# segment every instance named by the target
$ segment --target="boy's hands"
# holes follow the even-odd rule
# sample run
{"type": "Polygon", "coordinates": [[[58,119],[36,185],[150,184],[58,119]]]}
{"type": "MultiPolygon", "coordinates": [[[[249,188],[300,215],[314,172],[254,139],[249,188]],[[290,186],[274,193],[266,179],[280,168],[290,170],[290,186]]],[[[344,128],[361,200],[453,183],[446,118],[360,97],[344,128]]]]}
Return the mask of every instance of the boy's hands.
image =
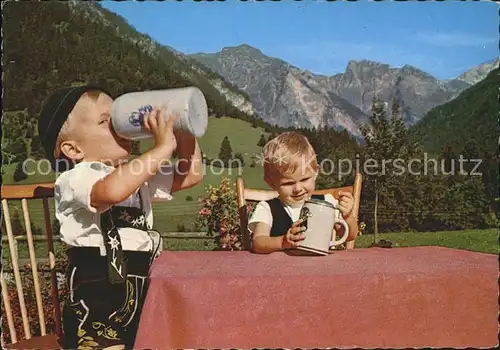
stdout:
{"type": "Polygon", "coordinates": [[[301,241],[305,239],[305,236],[300,233],[306,230],[305,226],[300,226],[300,224],[304,221],[301,219],[297,220],[299,221],[294,222],[283,238],[283,242],[282,247],[285,249],[298,247],[301,241]]]}
{"type": "Polygon", "coordinates": [[[353,195],[349,192],[340,191],[339,194],[339,202],[338,207],[344,219],[348,217],[351,213],[354,205],[354,200],[353,195]]]}
{"type": "Polygon", "coordinates": [[[165,118],[165,114],[163,109],[154,108],[146,117],[144,120],[144,126],[145,130],[152,133],[155,140],[155,148],[163,148],[167,156],[171,156],[177,147],[177,141],[175,136],[173,127],[175,122],[179,116],[178,114],[171,115],[166,122],[165,118]]]}
{"type": "Polygon", "coordinates": [[[91,193],[91,206],[97,209],[102,210],[122,202],[126,199],[144,183],[157,173],[165,161],[169,161],[177,147],[177,141],[175,137],[173,128],[178,116],[173,114],[166,122],[164,112],[155,107],[144,119],[144,128],[154,136],[155,142],[154,148],[127,163],[120,166],[119,171],[114,171],[93,186],[91,193]],[[138,162],[139,166],[135,166],[138,162]]]}

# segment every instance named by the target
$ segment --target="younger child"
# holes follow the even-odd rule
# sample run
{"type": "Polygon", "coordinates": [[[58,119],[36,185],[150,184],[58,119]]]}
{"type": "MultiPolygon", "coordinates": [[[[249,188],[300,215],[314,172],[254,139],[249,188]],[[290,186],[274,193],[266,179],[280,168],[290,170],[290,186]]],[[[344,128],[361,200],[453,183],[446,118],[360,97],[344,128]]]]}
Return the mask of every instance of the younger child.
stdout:
{"type": "Polygon", "coordinates": [[[110,119],[110,109],[113,99],[102,88],[89,86],[62,88],[54,92],[45,102],[40,115],[38,128],[47,156],[56,172],[64,170],[57,178],[55,184],[55,214],[60,223],[61,240],[67,244],[69,299],[63,309],[64,348],[131,348],[134,342],[140,314],[146,291],[149,266],[161,249],[162,242],[158,232],[153,230],[152,200],[170,200],[172,193],[198,184],[202,180],[201,155],[196,139],[191,135],[172,130],[175,116],[166,121],[162,112],[155,108],[145,119],[145,129],[152,133],[155,143],[153,148],[130,162],[131,142],[115,135],[110,119]],[[166,164],[177,149],[180,161],[175,170],[166,164]]]}
{"type": "MultiPolygon", "coordinates": [[[[278,193],[278,197],[267,201],[263,201],[258,203],[249,221],[249,229],[253,234],[253,251],[257,253],[269,253],[280,250],[297,247],[305,237],[301,232],[305,231],[299,219],[301,209],[306,200],[311,198],[315,189],[315,183],[319,168],[314,150],[306,137],[294,132],[285,132],[268,142],[264,147],[264,179],[271,188],[278,193]]],[[[332,195],[328,194],[321,198],[337,206],[348,225],[350,230],[347,240],[353,239],[357,233],[357,224],[355,219],[351,214],[354,202],[352,194],[348,192],[339,192],[340,201],[336,200],[332,195]]],[[[336,224],[334,228],[337,234],[343,235],[343,226],[336,224]]]]}

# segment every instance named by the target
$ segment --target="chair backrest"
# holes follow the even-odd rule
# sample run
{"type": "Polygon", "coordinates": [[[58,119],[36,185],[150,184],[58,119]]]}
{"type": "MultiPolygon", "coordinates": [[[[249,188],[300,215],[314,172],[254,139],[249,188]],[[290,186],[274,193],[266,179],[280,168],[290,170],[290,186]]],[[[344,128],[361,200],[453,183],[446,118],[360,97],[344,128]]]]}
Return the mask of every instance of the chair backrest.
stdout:
{"type": "MultiPolygon", "coordinates": [[[[251,241],[248,229],[248,219],[247,201],[255,202],[268,200],[277,197],[278,195],[277,191],[245,188],[244,178],[238,177],[236,183],[236,190],[240,228],[243,239],[243,244],[245,249],[249,250],[251,246],[251,241]]],[[[357,223],[358,219],[362,182],[362,175],[356,172],[353,185],[342,187],[317,190],[313,193],[318,194],[329,194],[338,199],[340,191],[352,192],[354,199],[353,213],[357,223]]],[[[354,249],[354,240],[346,242],[346,249],[354,249]]]]}
{"type": "MultiPolygon", "coordinates": [[[[35,240],[47,240],[47,255],[51,278],[51,297],[54,308],[54,319],[57,336],[62,336],[61,318],[58,287],[56,272],[56,260],[54,250],[49,201],[54,195],[54,183],[48,183],[30,185],[3,185],[1,190],[2,200],[2,210],[9,247],[12,270],[16,287],[25,339],[29,339],[33,336],[29,321],[28,310],[26,306],[25,295],[21,276],[19,258],[17,250],[17,240],[23,240],[27,241],[34,290],[39,323],[40,335],[46,335],[46,317],[44,313],[43,302],[37,260],[34,243],[35,240]],[[28,202],[34,203],[34,200],[42,201],[43,211],[43,220],[45,224],[45,238],[34,236],[32,232],[32,222],[28,202]],[[21,210],[24,221],[25,236],[18,232],[14,232],[9,207],[18,207],[18,202],[21,202],[21,210]]],[[[15,321],[8,292],[8,287],[3,270],[7,264],[2,263],[2,276],[1,281],[4,310],[8,325],[10,336],[10,343],[15,343],[19,341],[15,326],[20,320],[15,321]]],[[[41,214],[40,212],[32,211],[41,214]]]]}

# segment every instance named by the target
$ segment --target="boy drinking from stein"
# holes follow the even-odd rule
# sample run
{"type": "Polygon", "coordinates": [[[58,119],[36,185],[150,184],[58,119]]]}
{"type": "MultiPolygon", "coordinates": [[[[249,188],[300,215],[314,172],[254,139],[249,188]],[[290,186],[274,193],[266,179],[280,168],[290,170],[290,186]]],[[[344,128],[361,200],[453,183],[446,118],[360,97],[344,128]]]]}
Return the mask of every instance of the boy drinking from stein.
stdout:
{"type": "MultiPolygon", "coordinates": [[[[285,132],[268,142],[264,147],[264,179],[271,188],[278,193],[278,197],[258,203],[249,221],[248,227],[252,234],[253,251],[257,253],[267,253],[297,247],[305,238],[302,233],[306,229],[301,225],[300,212],[305,202],[311,198],[323,199],[337,206],[350,229],[348,241],[356,236],[357,224],[355,218],[351,215],[354,202],[352,194],[348,192],[339,192],[339,202],[331,195],[313,195],[315,188],[315,183],[319,168],[314,150],[306,137],[294,132],[285,132]]],[[[341,225],[337,224],[333,227],[337,234],[343,234],[341,225]]]]}
{"type": "Polygon", "coordinates": [[[67,277],[69,297],[63,308],[64,348],[131,348],[134,342],[140,314],[146,291],[149,266],[162,248],[161,236],[153,229],[152,200],[170,200],[172,193],[198,184],[202,178],[200,149],[194,136],[173,130],[174,117],[165,120],[163,112],[155,108],[145,119],[144,128],[154,136],[154,147],[131,162],[127,162],[131,149],[131,141],[118,137],[113,130],[110,119],[110,110],[113,100],[102,88],[89,86],[62,88],[54,92],[45,102],[40,115],[38,129],[48,158],[57,172],[63,171],[56,179],[54,191],[55,199],[55,214],[60,223],[61,238],[67,245],[68,266],[67,277]],[[166,164],[177,149],[180,161],[175,170],[166,164]]]}

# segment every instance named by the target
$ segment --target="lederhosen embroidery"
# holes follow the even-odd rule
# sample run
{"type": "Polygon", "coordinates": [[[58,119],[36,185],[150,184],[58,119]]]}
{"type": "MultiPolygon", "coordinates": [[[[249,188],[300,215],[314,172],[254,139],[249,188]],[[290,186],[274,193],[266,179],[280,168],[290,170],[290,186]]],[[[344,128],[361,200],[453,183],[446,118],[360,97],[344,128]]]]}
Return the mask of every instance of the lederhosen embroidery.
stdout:
{"type": "MultiPolygon", "coordinates": [[[[153,240],[152,235],[156,233],[159,236],[157,232],[148,227],[145,214],[142,209],[142,198],[140,190],[137,193],[141,203],[141,208],[114,206],[101,215],[101,231],[103,235],[103,239],[106,249],[106,254],[108,262],[108,276],[110,283],[124,283],[127,276],[127,262],[124,256],[120,236],[118,232],[118,228],[131,227],[145,231],[147,231],[151,238],[153,240]]],[[[158,245],[155,250],[155,242],[153,241],[153,252],[152,259],[156,256],[159,248],[158,245]]]]}
{"type": "Polygon", "coordinates": [[[70,291],[70,299],[64,310],[65,347],[84,349],[100,348],[118,344],[124,344],[128,347],[133,346],[135,335],[147,288],[147,276],[150,265],[159,252],[161,244],[160,234],[149,227],[144,213],[142,199],[139,190],[138,195],[141,202],[141,208],[114,206],[101,215],[101,229],[106,249],[106,256],[101,256],[98,248],[72,248],[68,250],[68,258],[69,262],[67,278],[70,291]],[[148,232],[153,244],[152,252],[123,251],[118,229],[123,227],[131,227],[148,232]]]}
{"type": "MultiPolygon", "coordinates": [[[[273,218],[273,222],[270,235],[272,237],[284,236],[293,223],[292,219],[290,216],[285,210],[279,198],[278,197],[267,201],[270,207],[271,213],[273,218]]],[[[311,198],[316,199],[324,200],[325,196],[323,195],[312,195],[311,198]]]]}

